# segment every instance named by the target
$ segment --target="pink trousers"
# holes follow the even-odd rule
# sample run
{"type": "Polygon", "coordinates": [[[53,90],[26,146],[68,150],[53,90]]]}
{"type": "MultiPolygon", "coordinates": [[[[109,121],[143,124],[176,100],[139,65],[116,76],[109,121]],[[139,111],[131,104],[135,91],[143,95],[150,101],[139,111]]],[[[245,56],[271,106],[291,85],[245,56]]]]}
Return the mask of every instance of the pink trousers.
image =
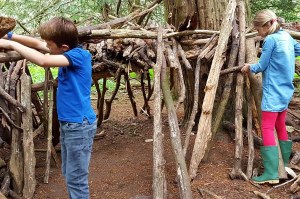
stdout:
{"type": "Polygon", "coordinates": [[[262,114],[262,131],[263,145],[266,146],[276,146],[276,143],[274,135],[274,126],[275,128],[277,133],[278,139],[284,141],[288,140],[288,134],[287,134],[285,122],[286,116],[287,111],[286,110],[282,112],[269,112],[263,111],[262,114]]]}

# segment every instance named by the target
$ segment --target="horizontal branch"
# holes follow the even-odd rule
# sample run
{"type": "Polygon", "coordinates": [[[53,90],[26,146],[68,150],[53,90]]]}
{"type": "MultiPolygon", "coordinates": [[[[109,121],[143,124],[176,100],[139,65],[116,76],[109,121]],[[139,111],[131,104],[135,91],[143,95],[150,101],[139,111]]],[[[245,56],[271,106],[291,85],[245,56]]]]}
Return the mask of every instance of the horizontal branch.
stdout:
{"type": "MultiPolygon", "coordinates": [[[[140,30],[120,29],[102,29],[100,30],[92,30],[90,35],[87,37],[96,38],[106,39],[127,38],[133,38],[152,39],[156,39],[157,37],[157,32],[155,31],[140,30]]],[[[175,32],[167,33],[163,34],[163,38],[168,38],[182,36],[186,36],[196,34],[211,35],[216,34],[214,33],[219,34],[219,31],[207,30],[185,30],[187,31],[175,32]]],[[[14,51],[8,51],[4,52],[0,52],[0,63],[2,63],[21,60],[23,58],[18,52],[14,51]]],[[[300,39],[300,33],[295,31],[285,30],[289,32],[294,39],[300,39]]],[[[256,36],[257,32],[247,33],[246,36],[247,38],[256,36]]]]}
{"type": "MultiPolygon", "coordinates": [[[[91,33],[90,37],[99,37],[103,39],[127,38],[135,38],[152,39],[156,39],[157,37],[157,32],[151,31],[140,30],[120,29],[102,29],[100,30],[92,30],[91,33]]],[[[218,34],[219,32],[220,31],[204,30],[186,30],[188,31],[177,32],[167,33],[163,35],[163,38],[167,38],[179,36],[186,36],[194,34],[196,34],[213,35],[214,33],[218,34]]]]}
{"type": "Polygon", "coordinates": [[[0,63],[10,62],[13,61],[17,61],[23,59],[23,58],[18,52],[14,51],[8,51],[4,52],[0,52],[0,63]]]}
{"type": "Polygon", "coordinates": [[[230,73],[237,72],[241,72],[241,69],[244,67],[242,66],[235,66],[237,67],[226,68],[228,69],[221,70],[220,75],[224,75],[230,73]]]}
{"type": "Polygon", "coordinates": [[[296,39],[300,40],[300,32],[293,31],[289,30],[284,30],[287,31],[289,33],[290,33],[291,36],[295,39],[296,39]]]}

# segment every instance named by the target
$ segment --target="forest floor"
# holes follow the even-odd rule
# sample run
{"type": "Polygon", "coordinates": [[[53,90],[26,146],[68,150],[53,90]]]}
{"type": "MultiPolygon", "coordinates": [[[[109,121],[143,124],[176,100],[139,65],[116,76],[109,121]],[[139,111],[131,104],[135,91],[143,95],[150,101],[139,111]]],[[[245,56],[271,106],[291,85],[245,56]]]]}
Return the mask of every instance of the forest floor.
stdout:
{"type": "MultiPolygon", "coordinates": [[[[93,147],[92,158],[90,166],[90,175],[89,179],[91,199],[151,199],[152,191],[153,155],[152,139],[153,131],[153,118],[149,119],[143,114],[139,114],[138,117],[134,117],[130,102],[126,93],[121,91],[114,102],[109,120],[104,122],[98,130],[98,133],[105,135],[102,139],[95,139],[93,147]]],[[[259,198],[252,192],[255,191],[265,193],[273,188],[269,185],[264,185],[257,187],[246,181],[237,179],[231,180],[229,175],[234,164],[234,154],[235,144],[233,139],[222,129],[216,137],[208,159],[206,162],[200,164],[196,178],[192,182],[193,199],[208,198],[217,198],[207,193],[210,192],[224,199],[250,199],[259,198]],[[209,191],[201,194],[198,189],[209,191]]],[[[37,188],[33,199],[66,199],[68,198],[64,182],[60,168],[56,168],[52,160],[50,175],[48,184],[43,184],[43,178],[45,170],[45,153],[37,152],[36,168],[37,188]]],[[[163,121],[164,143],[164,157],[166,161],[165,167],[168,195],[168,199],[175,199],[179,198],[178,187],[176,181],[176,167],[174,159],[165,107],[162,114],[163,121]]],[[[276,199],[289,198],[293,198],[293,195],[289,192],[290,184],[289,184],[268,192],[269,196],[276,199]]],[[[139,90],[135,89],[134,93],[138,109],[143,106],[142,96],[139,90]]],[[[247,163],[247,143],[244,147],[243,169],[245,172],[247,163]]],[[[257,149],[254,167],[257,167],[261,161],[257,149]]],[[[36,147],[46,142],[46,138],[40,137],[36,142],[36,147]]],[[[188,164],[191,156],[192,147],[190,147],[187,156],[187,162],[188,164]]],[[[294,143],[293,150],[300,150],[300,143],[294,143]]],[[[183,110],[178,110],[178,117],[180,122],[183,115],[183,110]]],[[[193,143],[196,135],[193,135],[190,142],[193,143]]]]}
{"type": "MultiPolygon", "coordinates": [[[[152,199],[152,190],[153,156],[153,149],[151,140],[153,135],[153,118],[149,119],[144,114],[140,114],[135,118],[126,92],[119,92],[112,106],[112,111],[109,120],[103,123],[98,130],[98,134],[106,135],[102,139],[98,139],[94,141],[89,179],[91,199],[152,199]]],[[[218,133],[213,142],[213,146],[210,152],[208,160],[200,163],[198,170],[197,177],[191,182],[193,195],[193,199],[209,199],[213,198],[232,199],[252,199],[261,198],[252,193],[255,191],[266,193],[273,199],[293,199],[300,198],[300,193],[292,194],[289,192],[291,183],[274,189],[269,185],[254,186],[252,183],[238,179],[232,180],[229,176],[235,161],[234,157],[235,143],[229,133],[221,129],[218,133]],[[201,193],[199,189],[205,190],[201,193]]],[[[43,183],[43,179],[45,168],[45,155],[37,155],[36,175],[37,177],[37,187],[34,199],[68,199],[65,185],[61,174],[61,170],[53,165],[52,166],[48,185],[43,183]]],[[[178,186],[176,180],[176,167],[170,137],[170,132],[168,126],[168,120],[165,107],[162,113],[164,140],[164,157],[166,161],[165,167],[168,195],[168,199],[175,199],[179,198],[178,186]]],[[[137,89],[133,91],[139,111],[143,104],[143,99],[140,91],[137,89]]],[[[244,154],[242,163],[244,173],[247,167],[248,151],[248,147],[246,141],[244,144],[244,154]]],[[[285,28],[296,31],[300,31],[300,26],[298,22],[287,24],[285,28]]],[[[193,135],[186,159],[188,165],[190,160],[193,146],[196,135],[193,135]]],[[[262,166],[259,152],[256,148],[256,152],[254,163],[254,167],[262,166]]],[[[300,143],[294,141],[293,146],[293,152],[300,151],[300,143]]],[[[179,122],[183,117],[183,109],[177,111],[179,122]]],[[[300,115],[299,107],[296,107],[296,111],[300,115]]],[[[183,127],[180,131],[184,132],[183,127]]]]}
{"type": "MultiPolygon", "coordinates": [[[[90,175],[89,179],[91,199],[152,199],[153,160],[153,142],[151,141],[153,134],[153,118],[149,119],[143,114],[139,114],[138,117],[134,117],[131,105],[126,92],[120,91],[112,106],[112,111],[109,119],[102,124],[97,133],[104,135],[101,139],[95,139],[93,147],[92,157],[90,165],[90,175]]],[[[260,198],[252,192],[257,191],[263,193],[267,193],[273,199],[285,199],[300,198],[300,193],[292,194],[289,192],[291,183],[275,189],[268,185],[255,186],[248,181],[237,179],[232,180],[229,176],[235,162],[234,155],[235,147],[235,143],[229,133],[221,129],[213,141],[213,146],[206,162],[201,162],[199,166],[197,176],[191,183],[193,195],[193,199],[209,199],[213,198],[232,199],[255,199],[260,198]],[[199,191],[199,189],[206,191],[204,193],[199,191]]],[[[46,152],[36,152],[36,176],[37,184],[35,194],[33,199],[67,199],[68,197],[64,180],[61,174],[61,169],[56,167],[52,160],[51,165],[48,185],[43,183],[45,168],[46,152]]],[[[170,132],[168,126],[168,120],[165,107],[162,112],[164,143],[165,172],[166,176],[168,195],[168,199],[179,199],[179,194],[178,185],[176,181],[176,168],[173,151],[170,138],[170,132]]],[[[143,106],[143,102],[142,95],[138,88],[134,88],[134,94],[138,109],[143,106]]],[[[45,148],[46,138],[40,135],[35,141],[35,149],[45,148]]],[[[5,160],[9,160],[10,154],[9,147],[0,148],[0,157],[5,160]]],[[[248,156],[247,149],[248,147],[245,141],[244,146],[244,153],[242,163],[242,168],[245,173],[248,156]]],[[[192,148],[196,135],[192,135],[190,147],[187,154],[186,160],[188,165],[191,157],[192,148]]],[[[259,152],[256,148],[254,167],[260,166],[261,161],[259,152]]],[[[294,142],[293,147],[293,151],[300,151],[300,143],[294,142]]],[[[180,122],[184,114],[182,108],[177,111],[180,122]]],[[[96,99],[92,102],[96,105],[96,99]]],[[[153,101],[150,101],[150,105],[153,105],[153,101]]],[[[183,133],[186,130],[181,127],[183,133]]],[[[184,133],[181,138],[184,140],[184,133]]]]}

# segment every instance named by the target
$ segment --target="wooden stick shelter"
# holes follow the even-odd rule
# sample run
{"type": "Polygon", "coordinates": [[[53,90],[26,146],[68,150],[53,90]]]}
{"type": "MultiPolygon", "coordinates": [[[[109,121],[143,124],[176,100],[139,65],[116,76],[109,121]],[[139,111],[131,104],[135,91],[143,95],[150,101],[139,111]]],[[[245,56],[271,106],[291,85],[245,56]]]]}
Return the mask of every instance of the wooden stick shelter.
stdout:
{"type": "MultiPolygon", "coordinates": [[[[144,102],[141,112],[151,118],[151,110],[148,101],[154,96],[153,116],[154,120],[153,149],[153,198],[167,198],[167,192],[166,181],[164,172],[165,162],[163,155],[163,137],[161,116],[162,98],[167,108],[172,145],[175,156],[180,198],[192,199],[191,181],[197,174],[199,165],[209,149],[212,139],[221,123],[225,108],[230,96],[230,90],[236,86],[236,102],[235,119],[236,145],[235,162],[231,174],[231,178],[241,178],[248,180],[252,174],[253,153],[249,155],[247,175],[243,173],[241,166],[243,143],[242,111],[244,76],[239,72],[246,58],[250,59],[246,52],[246,39],[252,38],[256,33],[245,33],[245,14],[243,1],[230,0],[225,13],[220,31],[204,30],[189,30],[176,32],[169,27],[165,28],[161,27],[149,30],[142,28],[138,30],[129,29],[133,25],[130,21],[153,10],[160,1],[156,2],[143,11],[138,10],[123,18],[115,18],[111,21],[104,24],[79,28],[80,42],[93,54],[93,72],[92,77],[97,93],[98,128],[109,117],[113,102],[118,91],[123,76],[134,116],[138,116],[138,109],[135,102],[128,73],[133,72],[139,73],[144,102]],[[194,123],[195,116],[199,108],[196,100],[185,132],[187,136],[183,145],[181,142],[181,134],[175,109],[185,100],[185,77],[182,71],[184,67],[195,73],[195,99],[198,99],[199,71],[203,60],[211,63],[209,75],[206,82],[205,93],[200,120],[198,124],[194,123]],[[213,107],[221,75],[229,75],[224,92],[224,100],[220,103],[222,108],[216,113],[217,119],[216,125],[212,127],[213,107]],[[180,85],[180,96],[178,104],[174,105],[170,90],[170,84],[167,71],[174,71],[178,74],[180,85]],[[194,125],[198,125],[198,130],[189,167],[185,160],[185,154],[190,143],[189,138],[194,125]],[[116,82],[116,87],[109,99],[105,100],[106,90],[106,80],[113,77],[116,82]],[[149,74],[149,69],[154,69],[154,84],[149,74]],[[235,22],[234,17],[238,6],[239,23],[235,22]],[[195,41],[191,41],[189,36],[200,37],[195,41]],[[237,83],[233,84],[233,75],[237,75],[237,83]],[[191,64],[195,58],[197,62],[196,67],[191,64]],[[99,84],[100,79],[104,81],[101,89],[99,84]],[[234,67],[237,59],[239,65],[234,67]],[[129,24],[126,29],[121,27],[129,24]]],[[[47,155],[44,182],[48,183],[51,156],[55,159],[56,165],[60,166],[53,146],[58,142],[58,123],[55,103],[53,100],[56,94],[57,81],[52,78],[51,71],[46,68],[45,75],[45,82],[32,84],[27,63],[17,52],[11,51],[0,52],[0,106],[0,129],[11,136],[11,156],[6,180],[13,183],[13,191],[6,185],[1,187],[0,196],[17,198],[21,194],[28,198],[32,198],[36,187],[35,172],[35,160],[33,139],[40,134],[47,134],[48,138],[46,153],[47,155]],[[43,91],[45,99],[41,100],[36,92],[43,91]]],[[[248,119],[249,146],[251,145],[252,117],[255,124],[256,132],[260,131],[258,119],[260,106],[258,100],[258,93],[254,91],[253,86],[262,86],[259,78],[250,76],[245,79],[247,85],[248,119]]],[[[2,37],[15,26],[9,28],[1,23],[4,19],[0,18],[0,32],[2,37]]],[[[293,37],[300,38],[298,33],[290,32],[293,37]]],[[[247,49],[247,51],[257,52],[256,49],[247,49]]]]}

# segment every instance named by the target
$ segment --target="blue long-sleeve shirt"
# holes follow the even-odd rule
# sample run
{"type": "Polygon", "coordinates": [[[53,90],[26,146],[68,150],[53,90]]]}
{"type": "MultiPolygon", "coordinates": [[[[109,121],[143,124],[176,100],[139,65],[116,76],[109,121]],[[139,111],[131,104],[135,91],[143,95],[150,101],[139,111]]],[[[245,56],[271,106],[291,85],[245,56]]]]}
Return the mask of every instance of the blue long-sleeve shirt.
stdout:
{"type": "Polygon", "coordinates": [[[278,32],[268,35],[265,39],[263,44],[262,53],[258,63],[250,65],[250,71],[254,73],[262,72],[262,82],[263,90],[261,107],[262,111],[277,112],[281,112],[288,108],[288,105],[292,97],[294,91],[293,80],[295,69],[295,56],[300,56],[300,44],[295,41],[289,34],[281,29],[278,32]]]}

